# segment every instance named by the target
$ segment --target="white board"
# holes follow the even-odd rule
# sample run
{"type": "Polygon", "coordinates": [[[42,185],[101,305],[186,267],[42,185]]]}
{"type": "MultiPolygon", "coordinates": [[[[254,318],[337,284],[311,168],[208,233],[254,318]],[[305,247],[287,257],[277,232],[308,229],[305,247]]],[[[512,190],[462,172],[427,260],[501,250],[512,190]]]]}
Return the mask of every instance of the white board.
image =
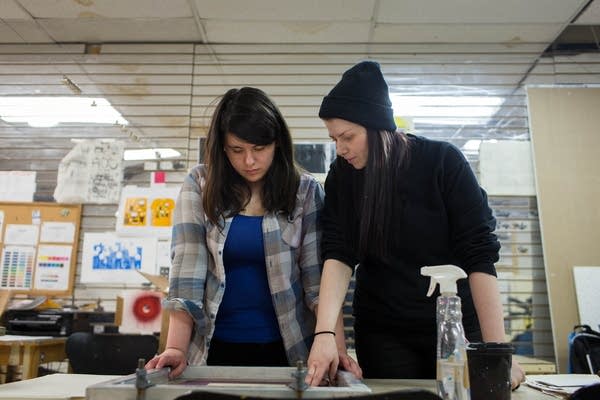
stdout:
{"type": "Polygon", "coordinates": [[[480,183],[489,195],[495,195],[502,196],[506,195],[535,196],[536,194],[531,144],[529,141],[519,141],[504,140],[500,141],[483,141],[480,146],[479,165],[480,183]]]}
{"type": "Polygon", "coordinates": [[[600,266],[574,266],[573,271],[578,308],[580,324],[587,324],[595,330],[600,330],[600,266]]]}

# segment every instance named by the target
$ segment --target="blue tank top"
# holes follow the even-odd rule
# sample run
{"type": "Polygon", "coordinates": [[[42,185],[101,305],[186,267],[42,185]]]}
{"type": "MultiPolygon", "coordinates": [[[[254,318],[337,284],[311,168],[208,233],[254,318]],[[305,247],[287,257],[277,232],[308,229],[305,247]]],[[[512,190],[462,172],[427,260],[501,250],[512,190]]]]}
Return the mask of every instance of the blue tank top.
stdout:
{"type": "Polygon", "coordinates": [[[268,283],[265,259],[262,228],[263,216],[252,216],[236,215],[231,223],[226,241],[224,245],[223,257],[226,279],[225,292],[217,314],[214,337],[223,341],[240,343],[266,343],[281,340],[280,333],[268,283]]]}

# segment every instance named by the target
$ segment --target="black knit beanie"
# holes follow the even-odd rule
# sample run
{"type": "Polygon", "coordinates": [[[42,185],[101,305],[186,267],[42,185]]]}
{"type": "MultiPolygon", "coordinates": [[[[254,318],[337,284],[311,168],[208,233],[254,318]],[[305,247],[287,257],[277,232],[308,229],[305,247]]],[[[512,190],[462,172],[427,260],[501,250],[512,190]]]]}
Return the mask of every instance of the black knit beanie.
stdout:
{"type": "Polygon", "coordinates": [[[364,61],[355,65],[344,73],[340,81],[322,101],[319,112],[319,117],[324,119],[333,118],[338,118],[359,124],[366,128],[378,130],[396,131],[396,126],[387,85],[377,62],[369,61],[364,61]]]}

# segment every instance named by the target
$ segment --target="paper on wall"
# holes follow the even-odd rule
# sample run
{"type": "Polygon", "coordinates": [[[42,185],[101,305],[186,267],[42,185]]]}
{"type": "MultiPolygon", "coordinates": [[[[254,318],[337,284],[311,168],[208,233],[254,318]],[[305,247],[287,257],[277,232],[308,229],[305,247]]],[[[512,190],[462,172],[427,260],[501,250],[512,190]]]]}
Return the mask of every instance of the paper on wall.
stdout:
{"type": "Polygon", "coordinates": [[[164,241],[159,241],[157,247],[157,266],[160,272],[161,267],[171,268],[171,240],[166,240],[164,241]]]}
{"type": "Polygon", "coordinates": [[[505,140],[501,141],[483,141],[480,146],[479,162],[480,182],[482,187],[486,190],[488,195],[496,195],[500,196],[507,195],[530,196],[535,196],[536,194],[533,159],[530,141],[505,140]]]}
{"type": "Polygon", "coordinates": [[[36,189],[36,171],[0,171],[0,192],[0,201],[32,202],[36,189]]]}
{"type": "Polygon", "coordinates": [[[0,276],[0,287],[12,289],[31,289],[32,285],[33,271],[34,265],[35,247],[31,246],[4,246],[2,254],[2,258],[0,276]]]}
{"type": "Polygon", "coordinates": [[[21,245],[30,245],[34,246],[38,243],[38,238],[39,226],[31,224],[7,224],[5,234],[4,244],[21,245]]]}
{"type": "Polygon", "coordinates": [[[75,239],[75,224],[70,222],[43,222],[41,226],[40,242],[65,243],[73,243],[75,239]]]}
{"type": "Polygon", "coordinates": [[[579,317],[579,324],[585,324],[590,326],[595,330],[600,329],[600,307],[597,306],[600,304],[600,292],[598,289],[600,285],[600,266],[573,266],[573,274],[575,286],[575,292],[579,317]]]}
{"type": "Polygon", "coordinates": [[[57,179],[57,185],[53,196],[58,202],[91,203],[118,203],[123,177],[123,161],[124,143],[120,141],[85,140],[78,143],[60,162],[57,179]]]}
{"type": "Polygon", "coordinates": [[[72,246],[64,246],[40,245],[37,252],[34,285],[34,289],[57,290],[67,290],[68,288],[71,265],[72,246]]]}

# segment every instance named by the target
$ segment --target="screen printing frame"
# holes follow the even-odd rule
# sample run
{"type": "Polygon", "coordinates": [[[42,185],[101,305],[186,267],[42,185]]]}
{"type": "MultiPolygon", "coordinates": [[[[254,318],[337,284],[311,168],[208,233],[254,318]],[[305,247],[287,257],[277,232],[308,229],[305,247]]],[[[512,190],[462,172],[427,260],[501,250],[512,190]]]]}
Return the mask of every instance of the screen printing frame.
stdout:
{"type": "MultiPolygon", "coordinates": [[[[159,400],[174,399],[179,396],[195,391],[206,391],[239,395],[250,395],[273,398],[298,398],[296,391],[289,386],[294,380],[294,374],[298,368],[290,367],[242,367],[220,366],[188,366],[182,375],[172,381],[168,379],[168,369],[154,370],[148,372],[147,378],[153,386],[145,389],[145,400],[159,400]]],[[[86,390],[86,400],[98,400],[102,399],[121,400],[129,399],[137,393],[136,385],[136,375],[132,374],[90,386],[86,390]]],[[[344,386],[310,387],[302,393],[302,398],[345,397],[356,395],[362,395],[371,393],[371,389],[350,373],[345,371],[339,371],[337,380],[344,386]]]]}

